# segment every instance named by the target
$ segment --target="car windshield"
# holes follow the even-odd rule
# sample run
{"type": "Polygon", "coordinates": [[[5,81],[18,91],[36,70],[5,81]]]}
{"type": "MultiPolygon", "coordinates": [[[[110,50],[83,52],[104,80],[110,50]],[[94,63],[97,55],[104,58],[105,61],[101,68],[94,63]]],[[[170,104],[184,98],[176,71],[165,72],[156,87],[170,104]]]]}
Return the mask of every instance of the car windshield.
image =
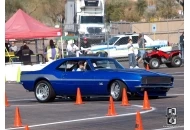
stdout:
{"type": "Polygon", "coordinates": [[[104,45],[112,45],[117,41],[119,37],[114,37],[110,38],[108,41],[101,43],[104,45]]]}
{"type": "Polygon", "coordinates": [[[81,16],[81,24],[88,23],[103,23],[103,17],[101,16],[81,16]]]}
{"type": "Polygon", "coordinates": [[[91,61],[91,62],[94,68],[97,69],[124,69],[124,67],[115,60],[109,59],[94,59],[92,60],[91,61]]]}

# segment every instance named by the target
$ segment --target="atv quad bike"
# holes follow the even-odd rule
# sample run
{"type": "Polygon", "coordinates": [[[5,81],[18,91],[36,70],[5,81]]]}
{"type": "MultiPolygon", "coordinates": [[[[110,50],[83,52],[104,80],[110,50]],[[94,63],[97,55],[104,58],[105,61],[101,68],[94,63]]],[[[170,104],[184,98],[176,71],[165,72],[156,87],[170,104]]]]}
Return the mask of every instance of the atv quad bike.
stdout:
{"type": "Polygon", "coordinates": [[[180,67],[182,64],[182,60],[179,56],[181,52],[180,50],[176,50],[168,52],[161,51],[161,50],[154,49],[150,52],[146,52],[143,57],[144,65],[145,69],[146,68],[148,63],[150,69],[157,69],[159,68],[161,64],[165,64],[168,68],[176,67],[180,67]]]}

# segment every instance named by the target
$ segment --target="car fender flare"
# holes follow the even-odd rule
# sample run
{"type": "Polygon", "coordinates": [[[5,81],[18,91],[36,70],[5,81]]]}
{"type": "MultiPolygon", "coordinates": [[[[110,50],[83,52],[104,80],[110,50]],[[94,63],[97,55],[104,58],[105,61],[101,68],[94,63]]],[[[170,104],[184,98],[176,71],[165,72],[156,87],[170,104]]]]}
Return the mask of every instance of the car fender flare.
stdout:
{"type": "Polygon", "coordinates": [[[126,85],[127,91],[128,92],[130,92],[130,90],[127,84],[125,84],[127,83],[123,81],[125,80],[118,78],[114,78],[109,81],[108,82],[107,88],[108,92],[110,89],[110,85],[113,81],[118,80],[122,82],[126,85]]]}
{"type": "Polygon", "coordinates": [[[34,84],[34,88],[33,88],[34,90],[36,85],[40,80],[44,80],[48,82],[52,85],[47,77],[39,77],[35,80],[34,84]]]}

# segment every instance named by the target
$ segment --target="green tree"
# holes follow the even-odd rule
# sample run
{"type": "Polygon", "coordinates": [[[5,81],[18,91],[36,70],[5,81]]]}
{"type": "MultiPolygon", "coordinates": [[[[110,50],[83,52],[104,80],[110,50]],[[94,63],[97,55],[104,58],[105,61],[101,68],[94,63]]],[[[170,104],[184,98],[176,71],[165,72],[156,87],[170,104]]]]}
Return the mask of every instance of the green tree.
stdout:
{"type": "Polygon", "coordinates": [[[145,12],[144,14],[146,21],[150,22],[152,18],[153,19],[157,17],[156,13],[156,9],[154,8],[148,8],[145,12]]]}
{"type": "Polygon", "coordinates": [[[159,17],[166,18],[172,18],[176,16],[178,16],[177,7],[178,9],[179,5],[176,1],[177,0],[156,0],[156,6],[157,14],[159,17]]]}
{"type": "Polygon", "coordinates": [[[5,18],[6,22],[18,9],[24,9],[24,7],[21,3],[21,0],[5,0],[5,18]]]}
{"type": "Polygon", "coordinates": [[[106,8],[105,13],[106,11],[106,22],[115,21],[123,20],[125,19],[124,12],[125,8],[129,5],[129,1],[124,0],[126,1],[121,0],[119,1],[112,0],[108,0],[107,2],[106,0],[106,8]]]}
{"type": "Polygon", "coordinates": [[[139,14],[135,8],[135,6],[133,5],[129,7],[124,10],[124,12],[125,20],[129,22],[139,22],[141,18],[139,14]]]}
{"type": "Polygon", "coordinates": [[[144,13],[147,7],[147,3],[146,0],[138,0],[136,4],[136,11],[138,12],[139,16],[143,16],[144,13]]]}
{"type": "Polygon", "coordinates": [[[50,19],[52,25],[59,24],[63,21],[61,20],[64,19],[65,15],[65,0],[43,0],[42,6],[43,12],[44,15],[50,19]]]}

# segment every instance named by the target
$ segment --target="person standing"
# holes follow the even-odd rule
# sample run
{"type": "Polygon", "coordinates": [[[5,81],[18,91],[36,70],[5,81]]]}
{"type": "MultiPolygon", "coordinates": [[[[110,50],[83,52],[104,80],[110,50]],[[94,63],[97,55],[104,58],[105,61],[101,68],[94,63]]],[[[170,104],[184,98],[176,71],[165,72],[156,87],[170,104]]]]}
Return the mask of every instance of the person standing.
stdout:
{"type": "Polygon", "coordinates": [[[132,44],[132,39],[128,39],[127,50],[128,48],[129,65],[130,69],[135,68],[139,68],[137,65],[136,59],[134,51],[134,48],[132,44]]]}
{"type": "Polygon", "coordinates": [[[17,47],[13,41],[11,44],[10,51],[14,52],[16,55],[17,50],[18,51],[17,47]]]}
{"type": "Polygon", "coordinates": [[[184,59],[184,32],[183,32],[180,37],[180,46],[181,54],[181,58],[184,59]]]}
{"type": "Polygon", "coordinates": [[[80,52],[79,51],[79,47],[75,45],[73,40],[69,40],[71,41],[68,41],[67,48],[67,55],[70,56],[74,56],[79,57],[80,52]]]}
{"type": "Polygon", "coordinates": [[[55,60],[59,58],[59,50],[54,43],[52,39],[51,39],[48,46],[47,46],[45,50],[46,58],[48,62],[51,61],[55,60]]]}
{"type": "Polygon", "coordinates": [[[88,54],[91,53],[90,49],[89,49],[91,46],[89,42],[88,42],[86,38],[83,40],[83,42],[81,46],[81,50],[82,50],[84,54],[88,54]]]}
{"type": "Polygon", "coordinates": [[[26,49],[27,44],[26,41],[23,41],[23,44],[20,48],[20,50],[22,50],[24,46],[26,49]]]}
{"type": "Polygon", "coordinates": [[[142,62],[144,54],[145,54],[145,48],[144,50],[145,46],[144,41],[144,36],[141,34],[139,34],[138,41],[139,49],[140,57],[138,61],[138,63],[142,62]]]}
{"type": "MultiPolygon", "coordinates": [[[[11,46],[8,41],[5,41],[5,53],[7,53],[8,54],[10,50],[10,46],[11,46]]],[[[5,63],[9,62],[10,57],[8,55],[6,56],[5,57],[5,63]]]]}
{"type": "Polygon", "coordinates": [[[24,65],[31,65],[32,64],[31,59],[31,55],[33,55],[34,54],[32,50],[30,50],[28,46],[26,44],[22,46],[20,50],[16,53],[16,56],[20,56],[19,57],[20,62],[23,62],[24,65]]]}

